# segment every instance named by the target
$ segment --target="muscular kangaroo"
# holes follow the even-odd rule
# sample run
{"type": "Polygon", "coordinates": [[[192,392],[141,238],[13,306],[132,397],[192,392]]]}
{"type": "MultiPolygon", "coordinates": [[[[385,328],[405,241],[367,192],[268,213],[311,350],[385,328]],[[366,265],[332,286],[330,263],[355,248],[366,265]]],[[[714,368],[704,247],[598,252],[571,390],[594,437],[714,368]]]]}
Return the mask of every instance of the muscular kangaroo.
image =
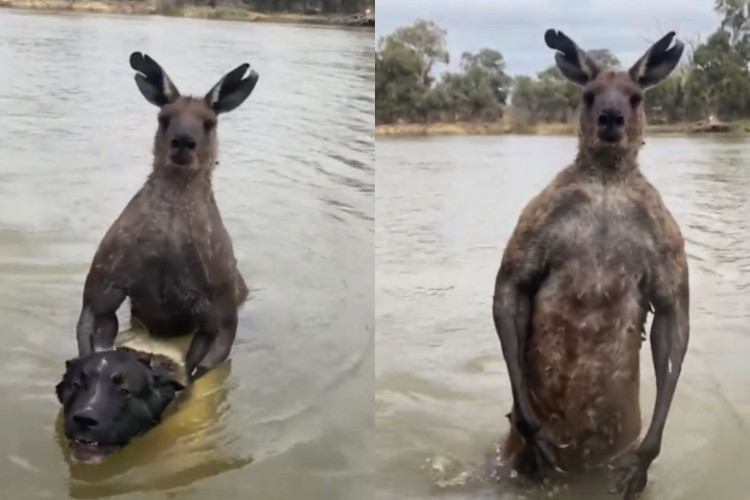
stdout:
{"type": "Polygon", "coordinates": [[[647,483],[647,470],[660,452],[663,432],[688,345],[689,331],[689,297],[688,268],[681,231],[657,192],[640,171],[637,160],[644,128],[643,93],[672,73],[682,54],[684,45],[670,32],[657,42],[625,73],[601,68],[561,31],[547,30],[544,42],[556,51],[555,60],[564,77],[583,87],[577,156],[524,208],[504,253],[495,284],[493,314],[512,388],[511,430],[504,449],[517,471],[538,478],[551,470],[578,471],[608,463],[621,474],[614,490],[630,500],[639,495],[647,483]],[[642,426],[639,399],[639,354],[649,310],[654,314],[650,335],[657,390],[653,417],[643,440],[635,447],[642,426]]]}
{"type": "Polygon", "coordinates": [[[234,110],[248,98],[257,83],[258,75],[254,70],[245,78],[249,65],[245,63],[228,73],[202,98],[182,95],[160,65],[147,55],[136,52],[130,56],[130,66],[138,72],[135,76],[137,87],[148,102],[160,108],[153,148],[153,168],[145,184],[135,195],[109,229],[98,247],[85,282],[82,308],[77,326],[78,356],[112,348],[118,329],[117,308],[129,297],[131,305],[131,322],[143,325],[152,335],[167,336],[195,333],[186,355],[185,370],[191,380],[225,360],[229,355],[236,333],[239,307],[247,298],[248,290],[238,270],[231,239],[222,221],[212,190],[211,179],[217,156],[217,115],[234,110]]]}

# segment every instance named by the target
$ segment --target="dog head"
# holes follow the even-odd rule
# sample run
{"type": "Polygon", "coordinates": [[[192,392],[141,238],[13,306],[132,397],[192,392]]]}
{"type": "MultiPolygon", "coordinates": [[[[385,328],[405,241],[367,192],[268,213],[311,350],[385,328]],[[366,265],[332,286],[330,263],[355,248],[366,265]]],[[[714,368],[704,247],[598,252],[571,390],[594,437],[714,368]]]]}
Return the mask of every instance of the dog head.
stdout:
{"type": "Polygon", "coordinates": [[[159,423],[164,412],[180,391],[186,387],[174,375],[174,364],[164,357],[140,352],[127,348],[119,348],[115,350],[95,352],[83,357],[66,361],[66,370],[61,381],[56,387],[57,398],[63,406],[63,428],[74,458],[83,461],[96,461],[124,446],[134,438],[145,433],[159,423]]]}

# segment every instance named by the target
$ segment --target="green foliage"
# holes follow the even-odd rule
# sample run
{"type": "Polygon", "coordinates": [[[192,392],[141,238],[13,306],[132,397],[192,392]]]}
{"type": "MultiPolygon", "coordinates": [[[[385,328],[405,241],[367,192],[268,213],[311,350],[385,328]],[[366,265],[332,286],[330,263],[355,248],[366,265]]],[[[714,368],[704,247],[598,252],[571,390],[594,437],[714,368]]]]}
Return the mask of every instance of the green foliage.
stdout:
{"type": "Polygon", "coordinates": [[[400,119],[408,121],[419,121],[418,113],[419,101],[424,98],[427,88],[422,81],[423,67],[423,61],[415,51],[394,41],[391,37],[381,42],[381,48],[376,52],[375,73],[376,123],[387,123],[400,119]]]}
{"type": "Polygon", "coordinates": [[[593,49],[588,51],[589,56],[598,64],[602,67],[613,69],[619,69],[621,66],[620,62],[617,57],[612,54],[609,49],[593,49]]]}
{"type": "MultiPolygon", "coordinates": [[[[459,72],[446,72],[436,79],[432,70],[436,63],[449,63],[445,42],[446,32],[432,21],[419,20],[411,26],[400,28],[380,42],[376,58],[376,123],[408,122],[496,120],[504,116],[509,95],[513,114],[529,122],[570,122],[581,100],[581,89],[564,78],[556,66],[552,65],[534,76],[507,76],[502,53],[492,49],[483,49],[475,54],[462,54],[459,72]]],[[[723,120],[750,119],[750,20],[750,0],[715,0],[715,9],[721,18],[720,27],[704,42],[687,49],[682,64],[671,76],[646,93],[644,105],[649,123],[672,123],[717,118],[723,120]]],[[[614,69],[626,69],[608,49],[593,49],[588,54],[600,65],[614,69]]]]}
{"type": "MultiPolygon", "coordinates": [[[[677,123],[692,119],[696,119],[700,118],[700,112],[691,115],[688,105],[688,98],[685,75],[677,73],[670,76],[657,86],[652,88],[646,93],[644,103],[645,111],[650,123],[656,124],[677,123]]],[[[702,102],[699,99],[697,103],[702,102]]]]}
{"type": "Polygon", "coordinates": [[[376,123],[409,122],[496,120],[502,117],[511,81],[505,71],[505,63],[501,53],[491,49],[483,49],[475,54],[466,52],[461,56],[460,72],[445,72],[437,82],[431,72],[436,63],[448,64],[449,58],[445,43],[446,31],[431,21],[418,20],[411,26],[399,28],[391,35],[380,41],[376,57],[376,123]]]}
{"type": "Polygon", "coordinates": [[[729,32],[720,30],[715,33],[703,44],[696,49],[693,55],[693,62],[687,85],[687,90],[698,97],[697,104],[702,105],[700,111],[718,116],[724,119],[737,119],[746,116],[750,110],[748,106],[748,97],[750,97],[750,74],[748,70],[747,63],[742,53],[734,49],[729,32]]]}
{"type": "Polygon", "coordinates": [[[435,63],[447,64],[449,60],[449,55],[446,49],[446,31],[431,21],[418,20],[411,26],[399,28],[385,40],[391,44],[399,45],[411,51],[419,57],[421,65],[420,79],[425,86],[430,86],[430,72],[435,63]]]}
{"type": "Polygon", "coordinates": [[[729,40],[734,49],[742,58],[746,63],[750,61],[750,32],[749,27],[745,24],[749,21],[747,16],[750,11],[750,0],[715,0],[715,9],[722,17],[720,29],[726,31],[730,34],[729,40]]]}

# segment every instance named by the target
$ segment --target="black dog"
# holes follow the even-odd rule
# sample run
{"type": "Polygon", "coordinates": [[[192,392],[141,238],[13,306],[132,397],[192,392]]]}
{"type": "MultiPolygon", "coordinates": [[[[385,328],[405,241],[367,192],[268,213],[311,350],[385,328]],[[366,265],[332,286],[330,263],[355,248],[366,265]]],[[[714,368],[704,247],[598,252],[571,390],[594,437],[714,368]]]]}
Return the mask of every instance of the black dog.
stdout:
{"type": "Polygon", "coordinates": [[[175,376],[176,366],[166,358],[122,347],[115,350],[96,352],[66,362],[66,371],[61,381],[56,387],[57,398],[63,406],[64,433],[69,442],[73,457],[83,461],[94,461],[120,449],[137,436],[142,435],[159,423],[166,409],[184,387],[175,376]]]}
{"type": "Polygon", "coordinates": [[[186,372],[191,380],[227,359],[236,334],[239,307],[247,298],[248,290],[237,268],[231,239],[222,221],[211,187],[211,178],[217,156],[217,115],[236,109],[250,94],[258,81],[258,74],[253,71],[243,78],[250,65],[243,64],[227,74],[202,98],[182,96],[162,68],[151,57],[136,52],[131,55],[130,64],[138,73],[135,77],[138,88],[146,100],[160,108],[153,150],[153,169],[148,179],[111,226],[98,247],[85,282],[82,307],[77,327],[78,353],[82,356],[112,347],[118,332],[117,310],[127,297],[131,300],[131,322],[144,326],[152,335],[163,336],[194,334],[185,359],[186,372]]]}

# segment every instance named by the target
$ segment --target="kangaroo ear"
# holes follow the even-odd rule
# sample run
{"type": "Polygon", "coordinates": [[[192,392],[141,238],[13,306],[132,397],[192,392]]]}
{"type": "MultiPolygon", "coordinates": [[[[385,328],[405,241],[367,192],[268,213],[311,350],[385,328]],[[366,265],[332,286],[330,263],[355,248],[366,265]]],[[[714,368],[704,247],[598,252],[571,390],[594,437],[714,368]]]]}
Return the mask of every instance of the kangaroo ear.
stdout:
{"type": "Polygon", "coordinates": [[[596,78],[600,70],[599,66],[594,62],[588,54],[578,47],[576,43],[561,31],[557,31],[549,28],[545,33],[544,37],[546,45],[550,48],[558,51],[555,56],[557,66],[565,77],[569,80],[581,86],[596,78]]]}
{"type": "Polygon", "coordinates": [[[674,45],[670,49],[670,45],[675,36],[675,32],[671,31],[651,46],[641,58],[633,65],[629,71],[630,78],[639,85],[644,90],[657,84],[667,77],[674,69],[678,63],[684,50],[684,44],[680,41],[675,39],[674,45]]]}
{"type": "Polygon", "coordinates": [[[220,79],[204,97],[206,104],[213,109],[217,114],[232,111],[245,101],[253,91],[259,78],[258,73],[251,69],[247,77],[243,78],[246,72],[250,67],[249,63],[244,63],[233,70],[220,79]]]}
{"type": "Polygon", "coordinates": [[[152,104],[161,107],[179,98],[180,94],[177,88],[166,73],[157,62],[147,55],[137,52],[133,52],[130,57],[130,64],[133,69],[140,72],[134,76],[136,83],[142,95],[152,104]]]}

